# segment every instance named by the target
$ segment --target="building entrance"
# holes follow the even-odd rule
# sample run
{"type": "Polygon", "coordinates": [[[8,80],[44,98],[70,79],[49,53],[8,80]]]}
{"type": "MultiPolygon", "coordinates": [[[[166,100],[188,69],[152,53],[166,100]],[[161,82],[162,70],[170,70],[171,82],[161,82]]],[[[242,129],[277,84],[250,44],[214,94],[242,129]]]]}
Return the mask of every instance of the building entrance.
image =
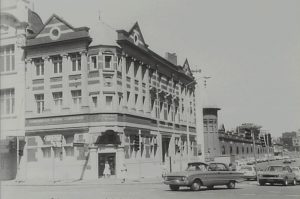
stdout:
{"type": "Polygon", "coordinates": [[[111,173],[111,175],[115,175],[116,174],[115,170],[116,166],[116,154],[114,153],[99,153],[98,156],[98,177],[102,177],[103,176],[103,172],[105,167],[105,162],[107,161],[109,165],[111,173]]]}

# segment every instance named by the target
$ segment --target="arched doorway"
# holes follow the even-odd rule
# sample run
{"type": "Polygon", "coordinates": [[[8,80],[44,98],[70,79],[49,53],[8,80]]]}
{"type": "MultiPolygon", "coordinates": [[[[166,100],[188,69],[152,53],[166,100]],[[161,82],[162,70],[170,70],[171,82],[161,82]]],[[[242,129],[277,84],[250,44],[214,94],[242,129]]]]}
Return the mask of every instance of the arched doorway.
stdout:
{"type": "MultiPolygon", "coordinates": [[[[103,175],[104,170],[106,162],[109,166],[110,174],[112,175],[116,175],[116,152],[112,150],[111,151],[107,151],[101,152],[101,149],[100,152],[98,154],[98,177],[102,177],[103,175]]],[[[119,145],[121,144],[121,141],[119,136],[118,133],[112,130],[108,130],[104,132],[99,136],[98,137],[95,143],[97,145],[102,149],[114,149],[119,145]]]]}

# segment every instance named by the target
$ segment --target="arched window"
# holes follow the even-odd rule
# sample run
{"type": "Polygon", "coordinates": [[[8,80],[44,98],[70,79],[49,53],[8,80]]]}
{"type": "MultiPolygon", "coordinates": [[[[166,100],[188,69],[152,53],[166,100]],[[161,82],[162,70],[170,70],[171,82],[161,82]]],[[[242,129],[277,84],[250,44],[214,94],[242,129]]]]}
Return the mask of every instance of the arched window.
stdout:
{"type": "Polygon", "coordinates": [[[225,155],[226,153],[225,146],[222,146],[222,155],[225,155]]]}

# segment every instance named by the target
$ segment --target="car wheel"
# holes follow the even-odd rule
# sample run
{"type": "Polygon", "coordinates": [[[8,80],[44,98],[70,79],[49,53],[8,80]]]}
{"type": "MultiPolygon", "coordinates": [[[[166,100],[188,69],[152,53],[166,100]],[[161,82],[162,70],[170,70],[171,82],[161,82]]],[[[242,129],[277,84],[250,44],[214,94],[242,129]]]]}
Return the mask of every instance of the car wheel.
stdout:
{"type": "Polygon", "coordinates": [[[173,191],[178,191],[179,190],[179,186],[173,185],[169,185],[170,189],[173,191]]]}
{"type": "Polygon", "coordinates": [[[286,186],[288,186],[288,179],[286,177],[284,181],[283,180],[283,185],[286,186]]]}
{"type": "Polygon", "coordinates": [[[199,180],[195,180],[190,187],[191,189],[191,190],[195,191],[199,191],[201,187],[201,181],[199,180]]]}
{"type": "Polygon", "coordinates": [[[231,181],[227,184],[227,188],[230,189],[234,189],[235,187],[235,181],[231,181]]]}
{"type": "Polygon", "coordinates": [[[297,180],[295,179],[293,179],[293,184],[291,185],[295,185],[293,186],[297,185],[297,180]]]}
{"type": "Polygon", "coordinates": [[[260,186],[264,186],[265,184],[265,182],[261,180],[259,180],[259,184],[260,186]]]}
{"type": "Polygon", "coordinates": [[[212,185],[208,186],[207,185],[207,189],[211,190],[214,189],[214,186],[212,185]]]}

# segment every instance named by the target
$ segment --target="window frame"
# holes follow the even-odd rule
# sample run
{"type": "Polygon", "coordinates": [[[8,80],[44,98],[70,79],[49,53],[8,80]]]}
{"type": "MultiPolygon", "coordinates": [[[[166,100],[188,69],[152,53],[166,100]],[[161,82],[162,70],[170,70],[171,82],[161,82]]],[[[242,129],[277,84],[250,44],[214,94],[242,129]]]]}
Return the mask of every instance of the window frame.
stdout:
{"type": "Polygon", "coordinates": [[[0,89],[0,106],[1,116],[7,116],[15,114],[15,89],[13,88],[8,88],[4,89],[0,89]]]}
{"type": "Polygon", "coordinates": [[[44,63],[44,59],[40,58],[36,58],[32,61],[34,62],[35,70],[35,76],[38,77],[43,77],[45,72],[44,63]]]}
{"type": "Polygon", "coordinates": [[[89,58],[89,63],[90,67],[89,70],[92,71],[97,71],[99,69],[98,66],[98,56],[96,55],[90,55],[89,58]],[[94,64],[93,59],[93,58],[97,59],[94,61],[96,61],[94,64]]]}
{"type": "Polygon", "coordinates": [[[80,89],[78,90],[71,90],[71,94],[72,98],[73,107],[77,109],[75,110],[79,110],[82,102],[82,90],[80,89]],[[78,95],[76,94],[77,92],[78,94],[78,95]]]}
{"type": "Polygon", "coordinates": [[[52,59],[53,67],[53,74],[61,74],[62,72],[62,64],[63,60],[62,56],[58,55],[54,56],[50,59],[52,59]]]}
{"type": "Polygon", "coordinates": [[[0,66],[0,73],[6,73],[15,72],[16,70],[15,53],[15,46],[13,45],[4,45],[6,46],[1,46],[0,51],[0,61],[1,59],[0,66]]]}
{"type": "Polygon", "coordinates": [[[82,61],[81,56],[81,54],[77,53],[72,53],[71,55],[70,53],[71,67],[72,67],[71,70],[72,73],[80,72],[82,68],[81,59],[82,61]]]}
{"type": "Polygon", "coordinates": [[[102,67],[106,70],[109,70],[113,68],[113,55],[111,55],[105,54],[104,57],[103,62],[104,60],[104,67],[102,67]],[[106,67],[106,62],[107,64],[106,60],[106,57],[110,57],[109,67],[106,67]]]}
{"type": "Polygon", "coordinates": [[[36,104],[36,113],[38,114],[42,114],[44,112],[45,108],[45,97],[43,93],[39,93],[41,94],[36,94],[34,95],[36,104]],[[38,99],[38,97],[42,97],[42,99],[38,99]]]}

